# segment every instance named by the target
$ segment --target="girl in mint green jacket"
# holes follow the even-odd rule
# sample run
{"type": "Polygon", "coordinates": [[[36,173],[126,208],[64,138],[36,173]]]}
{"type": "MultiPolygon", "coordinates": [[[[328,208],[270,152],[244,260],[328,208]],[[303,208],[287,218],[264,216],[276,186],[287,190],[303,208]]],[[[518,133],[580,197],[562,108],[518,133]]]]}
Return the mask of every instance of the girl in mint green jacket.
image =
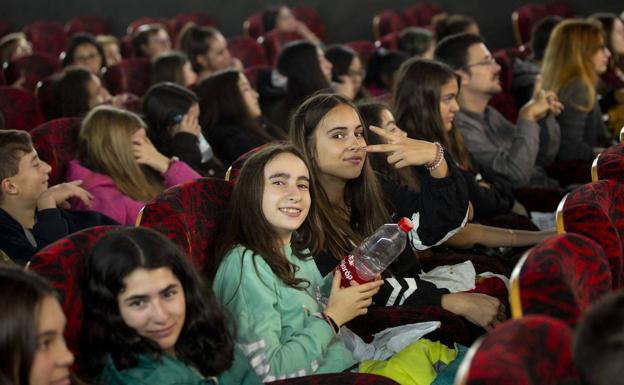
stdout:
{"type": "MultiPolygon", "coordinates": [[[[294,232],[302,226],[321,228],[313,203],[317,192],[301,153],[293,145],[272,145],[251,156],[246,162],[234,188],[217,249],[216,274],[213,284],[215,295],[236,319],[237,329],[236,340],[264,382],[285,378],[302,376],[317,373],[334,373],[350,369],[358,363],[338,336],[340,326],[357,316],[366,313],[372,297],[379,290],[382,280],[346,288],[340,288],[340,275],[336,273],[332,283],[327,305],[324,310],[319,303],[319,287],[323,285],[321,276],[308,251],[317,249],[321,238],[300,239],[294,232]]],[[[321,230],[306,233],[322,234],[321,230]]]]}
{"type": "Polygon", "coordinates": [[[232,335],[225,318],[210,289],[177,247],[170,241],[155,231],[144,228],[125,228],[108,233],[93,247],[86,260],[86,281],[83,288],[84,318],[83,361],[81,366],[93,377],[98,377],[95,382],[106,385],[139,385],[143,384],[178,385],[260,385],[261,381],[253,370],[244,354],[234,346],[232,335]]]}

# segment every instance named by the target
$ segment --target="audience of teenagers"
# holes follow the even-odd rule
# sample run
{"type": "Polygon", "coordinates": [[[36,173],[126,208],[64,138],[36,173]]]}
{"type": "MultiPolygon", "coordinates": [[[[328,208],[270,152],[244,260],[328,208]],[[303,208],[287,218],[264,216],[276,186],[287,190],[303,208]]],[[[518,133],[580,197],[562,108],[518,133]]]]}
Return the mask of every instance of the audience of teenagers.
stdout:
{"type": "MultiPolygon", "coordinates": [[[[459,290],[439,281],[456,279],[443,271],[435,285],[422,268],[461,269],[434,259],[445,251],[480,270],[481,250],[532,246],[555,233],[554,228],[538,232],[528,216],[527,191],[545,191],[557,198],[570,188],[554,170],[564,164],[588,164],[610,144],[624,119],[624,22],[617,14],[597,13],[585,19],[545,18],[535,25],[529,46],[505,52],[512,57],[511,88],[503,91],[500,66],[489,50],[474,18],[457,14],[435,16],[429,29],[410,27],[395,33],[397,49],[376,48],[373,53],[352,49],[357,43],[327,45],[285,4],[266,8],[261,15],[263,37],[300,35],[301,39],[283,45],[272,68],[246,68],[230,53],[225,36],[216,28],[187,23],[170,38],[168,24],[144,24],[123,37],[74,33],[58,59],[61,71],[42,81],[35,93],[48,117],[73,117],[77,123],[75,158],[66,162],[65,182],[49,187],[50,165],[40,158],[28,132],[12,130],[15,118],[9,109],[0,114],[0,384],[99,384],[103,385],[176,384],[253,384],[313,374],[351,372],[383,374],[402,383],[445,384],[465,354],[465,347],[421,339],[385,361],[362,360],[347,343],[349,322],[383,306],[423,308],[423,321],[433,312],[464,326],[471,338],[489,331],[507,319],[505,294],[484,284],[480,275],[459,290]],[[135,226],[142,207],[168,188],[206,176],[222,178],[229,165],[239,166],[222,214],[214,218],[216,238],[207,250],[207,265],[195,266],[174,243],[155,231],[135,226]],[[84,307],[80,340],[82,354],[74,357],[64,343],[65,318],[55,292],[43,278],[22,269],[45,247],[80,230],[99,225],[123,225],[103,236],[85,255],[78,284],[84,307]],[[393,264],[370,282],[341,287],[340,261],[379,227],[404,217],[412,220],[407,245],[393,264]],[[121,70],[130,62],[149,67],[145,74],[131,74],[125,82],[145,82],[146,93],[111,95],[106,87],[111,65],[121,70]],[[492,106],[500,92],[508,92],[518,111],[518,121],[510,122],[492,106]],[[406,382],[379,368],[387,366],[418,379],[406,382]]],[[[620,354],[609,342],[619,338],[621,295],[614,295],[583,314],[575,334],[574,357],[585,385],[603,384],[620,354]],[[601,348],[614,359],[596,359],[601,348]]],[[[33,53],[26,34],[13,32],[0,39],[0,65],[33,53]]]]}
{"type": "Polygon", "coordinates": [[[74,201],[73,206],[77,209],[91,209],[102,213],[125,225],[133,225],[146,201],[153,198],[164,189],[201,176],[185,163],[173,157],[169,158],[158,151],[151,142],[146,132],[146,125],[135,113],[108,106],[95,107],[84,119],[80,131],[78,141],[79,154],[78,159],[69,162],[66,177],[68,181],[82,181],[82,185],[89,193],[91,198],[89,207],[83,201],[74,201]]]}

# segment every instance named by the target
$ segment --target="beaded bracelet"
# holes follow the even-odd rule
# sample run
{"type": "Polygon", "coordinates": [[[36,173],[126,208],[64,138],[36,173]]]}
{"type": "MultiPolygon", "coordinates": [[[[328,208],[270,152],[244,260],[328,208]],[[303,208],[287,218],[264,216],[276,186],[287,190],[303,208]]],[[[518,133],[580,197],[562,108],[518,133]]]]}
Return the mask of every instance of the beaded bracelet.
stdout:
{"type": "Polygon", "coordinates": [[[433,143],[436,147],[436,154],[435,158],[432,162],[426,163],[425,162],[424,166],[428,171],[432,171],[436,169],[441,165],[442,161],[444,158],[444,150],[440,143],[439,142],[435,142],[433,143]]]}

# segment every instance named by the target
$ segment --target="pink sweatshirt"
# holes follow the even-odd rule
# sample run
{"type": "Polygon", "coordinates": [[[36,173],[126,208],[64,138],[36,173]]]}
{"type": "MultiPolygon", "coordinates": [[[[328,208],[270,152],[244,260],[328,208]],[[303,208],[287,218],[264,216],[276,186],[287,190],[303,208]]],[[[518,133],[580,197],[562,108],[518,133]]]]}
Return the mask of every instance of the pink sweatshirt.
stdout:
{"type": "MultiPolygon", "coordinates": [[[[91,210],[99,212],[108,216],[123,225],[134,225],[139,212],[145,204],[145,202],[135,200],[123,194],[116,186],[113,181],[109,176],[95,172],[82,166],[76,159],[69,162],[66,177],[66,181],[83,180],[82,187],[93,195],[92,203],[90,207],[85,206],[81,200],[77,199],[71,199],[72,209],[81,210],[91,210]]],[[[163,175],[165,188],[201,177],[185,163],[180,161],[174,161],[163,175]]]]}

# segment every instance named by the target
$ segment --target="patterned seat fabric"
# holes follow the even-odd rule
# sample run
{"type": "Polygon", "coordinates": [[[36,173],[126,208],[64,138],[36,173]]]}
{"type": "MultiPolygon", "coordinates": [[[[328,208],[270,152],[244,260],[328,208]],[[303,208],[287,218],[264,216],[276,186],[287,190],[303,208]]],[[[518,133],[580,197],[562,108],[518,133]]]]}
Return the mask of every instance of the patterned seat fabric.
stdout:
{"type": "Polygon", "coordinates": [[[60,72],[62,68],[58,59],[46,54],[39,54],[35,53],[12,61],[8,64],[4,70],[5,77],[8,84],[14,84],[17,80],[23,76],[25,80],[21,87],[33,93],[36,87],[39,82],[53,74],[60,72]]]}
{"type": "Polygon", "coordinates": [[[612,179],[620,181],[624,181],[624,145],[620,144],[608,148],[602,152],[600,154],[597,159],[597,176],[599,180],[608,179],[612,179]]]}
{"type": "Polygon", "coordinates": [[[33,51],[39,53],[45,53],[57,58],[62,53],[66,46],[68,38],[65,32],[64,27],[61,23],[54,21],[36,21],[23,28],[23,32],[27,35],[28,39],[32,44],[33,51]]]}
{"type": "Polygon", "coordinates": [[[52,186],[65,181],[66,168],[69,161],[75,158],[77,148],[78,136],[81,122],[81,118],[60,118],[45,123],[32,130],[31,134],[34,146],[38,153],[39,157],[50,165],[52,169],[49,176],[49,185],[52,186]]]}
{"type": "Polygon", "coordinates": [[[0,86],[0,110],[4,116],[6,129],[18,129],[28,131],[40,124],[44,122],[44,118],[41,112],[38,101],[32,94],[23,90],[14,87],[4,86],[0,86]]]}
{"type": "Polygon", "coordinates": [[[232,188],[231,184],[223,180],[214,178],[203,178],[170,188],[146,204],[139,225],[152,228],[162,233],[181,247],[187,254],[198,269],[202,270],[209,256],[210,248],[214,242],[215,230],[218,220],[225,210],[232,188]]]}
{"type": "Polygon", "coordinates": [[[93,36],[110,34],[111,30],[108,21],[100,17],[92,15],[85,15],[72,18],[65,24],[65,29],[67,36],[71,36],[76,33],[81,32],[91,33],[93,36]]]}
{"type": "Polygon", "coordinates": [[[253,38],[244,36],[235,36],[227,39],[228,43],[228,47],[232,55],[240,60],[243,64],[244,68],[248,68],[254,66],[263,66],[267,65],[267,61],[265,55],[263,47],[253,38]]]}
{"type": "Polygon", "coordinates": [[[150,85],[150,61],[145,58],[129,58],[123,60],[119,63],[109,67],[104,75],[104,79],[107,87],[111,94],[115,95],[123,93],[131,93],[140,96],[142,96],[150,85]]]}
{"type": "Polygon", "coordinates": [[[623,267],[622,258],[622,237],[624,237],[624,186],[613,180],[605,180],[583,185],[572,192],[567,196],[560,213],[563,220],[563,225],[566,232],[581,234],[593,240],[601,246],[607,256],[611,270],[613,289],[622,288],[622,271],[623,267]]]}
{"type": "Polygon", "coordinates": [[[92,246],[105,234],[122,226],[97,226],[80,231],[49,245],[35,254],[29,263],[28,268],[46,278],[60,294],[60,301],[67,320],[67,326],[65,330],[65,337],[68,347],[75,355],[79,357],[79,340],[82,328],[83,308],[81,290],[81,283],[83,279],[84,260],[92,246]]]}
{"type": "Polygon", "coordinates": [[[508,321],[502,324],[486,335],[482,341],[475,344],[469,352],[458,373],[459,381],[455,382],[469,385],[554,385],[561,381],[574,378],[577,374],[571,356],[571,347],[572,331],[566,324],[561,321],[544,316],[530,315],[517,320],[508,321]],[[471,353],[475,354],[470,360],[471,353]]]}
{"type": "Polygon", "coordinates": [[[564,1],[554,1],[549,4],[526,4],[519,7],[512,14],[512,22],[516,39],[518,46],[529,42],[533,26],[540,20],[545,17],[551,15],[557,15],[563,17],[571,17],[573,13],[569,5],[564,1]]]}
{"type": "Polygon", "coordinates": [[[610,267],[606,256],[600,245],[588,238],[574,233],[569,233],[550,238],[534,247],[529,253],[518,274],[520,299],[523,315],[532,314],[540,314],[549,316],[563,321],[571,327],[574,327],[583,311],[602,296],[610,292],[612,288],[610,267]]]}

